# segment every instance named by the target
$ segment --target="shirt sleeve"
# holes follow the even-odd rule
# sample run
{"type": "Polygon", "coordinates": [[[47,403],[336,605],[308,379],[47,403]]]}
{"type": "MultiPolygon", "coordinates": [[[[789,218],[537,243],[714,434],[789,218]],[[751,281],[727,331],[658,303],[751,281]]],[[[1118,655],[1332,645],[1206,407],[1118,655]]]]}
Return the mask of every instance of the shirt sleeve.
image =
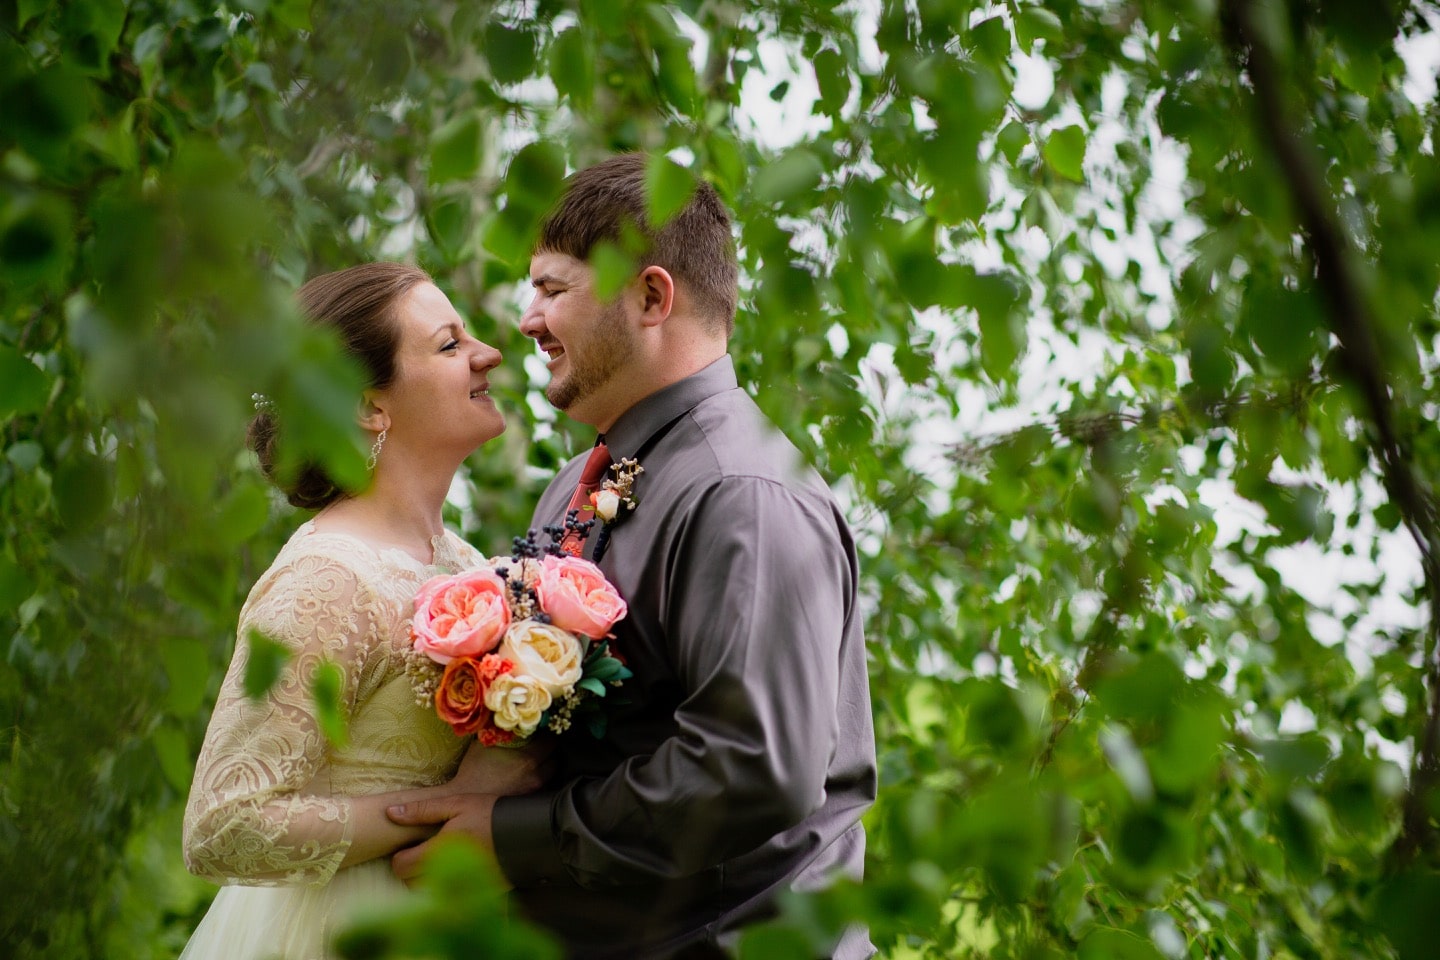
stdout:
{"type": "Polygon", "coordinates": [[[559,878],[590,887],[680,879],[750,851],[803,820],[823,803],[827,772],[837,749],[840,646],[853,595],[853,568],[828,501],[797,495],[778,483],[756,478],[730,478],[700,498],[675,542],[661,608],[662,625],[685,696],[675,715],[677,731],[651,755],[632,757],[604,779],[579,779],[553,793],[502,799],[496,806],[495,843],[502,868],[517,887],[559,878]]]}
{"type": "Polygon", "coordinates": [[[201,749],[184,819],[183,853],[189,871],[207,879],[253,885],[309,884],[327,881],[339,867],[351,842],[351,807],[346,798],[329,795],[322,771],[330,748],[319,720],[312,684],[324,664],[333,664],[341,671],[340,708],[347,722],[353,713],[366,656],[377,647],[378,624],[386,622],[381,602],[347,565],[332,557],[302,554],[268,570],[241,614],[236,648],[201,749]],[[262,699],[248,698],[242,685],[257,633],[283,646],[289,655],[275,684],[262,699]]]}

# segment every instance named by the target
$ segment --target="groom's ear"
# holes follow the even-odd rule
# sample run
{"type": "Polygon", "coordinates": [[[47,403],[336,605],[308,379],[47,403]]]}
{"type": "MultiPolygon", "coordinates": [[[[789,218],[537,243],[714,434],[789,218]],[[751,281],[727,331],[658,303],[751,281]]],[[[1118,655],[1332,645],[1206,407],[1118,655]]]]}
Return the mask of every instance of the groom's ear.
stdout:
{"type": "Polygon", "coordinates": [[[657,326],[665,321],[670,315],[674,307],[675,287],[673,278],[664,268],[651,264],[641,271],[636,280],[641,306],[641,322],[643,326],[657,326]]]}
{"type": "Polygon", "coordinates": [[[377,433],[388,428],[390,424],[390,418],[384,407],[384,398],[376,391],[367,389],[362,394],[362,399],[357,410],[357,423],[364,430],[377,433]]]}

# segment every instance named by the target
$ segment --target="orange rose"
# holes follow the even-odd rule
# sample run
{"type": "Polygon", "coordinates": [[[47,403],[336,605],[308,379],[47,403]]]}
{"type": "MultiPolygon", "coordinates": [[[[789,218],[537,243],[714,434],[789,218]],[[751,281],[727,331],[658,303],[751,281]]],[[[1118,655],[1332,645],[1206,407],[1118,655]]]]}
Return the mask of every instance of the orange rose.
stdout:
{"type": "Polygon", "coordinates": [[[469,657],[455,657],[447,665],[436,693],[436,710],[440,718],[451,726],[457,734],[464,735],[493,726],[492,712],[485,704],[486,689],[495,677],[510,672],[514,664],[490,653],[480,659],[469,657]]]}

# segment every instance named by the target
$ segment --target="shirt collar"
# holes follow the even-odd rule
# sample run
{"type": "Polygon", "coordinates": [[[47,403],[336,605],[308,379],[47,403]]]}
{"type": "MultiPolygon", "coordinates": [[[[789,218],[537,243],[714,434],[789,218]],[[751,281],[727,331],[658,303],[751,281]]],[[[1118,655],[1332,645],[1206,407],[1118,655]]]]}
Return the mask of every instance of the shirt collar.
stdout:
{"type": "Polygon", "coordinates": [[[738,388],[738,382],[731,357],[726,354],[701,370],[642,399],[623,414],[605,435],[605,443],[615,461],[636,456],[637,451],[658,431],[709,397],[738,388]]]}

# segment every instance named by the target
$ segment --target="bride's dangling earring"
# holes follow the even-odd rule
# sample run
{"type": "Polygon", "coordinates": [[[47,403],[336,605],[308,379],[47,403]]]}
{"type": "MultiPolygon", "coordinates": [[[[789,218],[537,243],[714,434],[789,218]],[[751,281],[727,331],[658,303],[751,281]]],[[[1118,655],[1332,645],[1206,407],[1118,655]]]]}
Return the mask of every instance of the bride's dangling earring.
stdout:
{"type": "Polygon", "coordinates": [[[373,472],[375,470],[377,462],[388,433],[388,429],[382,429],[376,438],[373,444],[367,459],[367,469],[373,472]]]}

